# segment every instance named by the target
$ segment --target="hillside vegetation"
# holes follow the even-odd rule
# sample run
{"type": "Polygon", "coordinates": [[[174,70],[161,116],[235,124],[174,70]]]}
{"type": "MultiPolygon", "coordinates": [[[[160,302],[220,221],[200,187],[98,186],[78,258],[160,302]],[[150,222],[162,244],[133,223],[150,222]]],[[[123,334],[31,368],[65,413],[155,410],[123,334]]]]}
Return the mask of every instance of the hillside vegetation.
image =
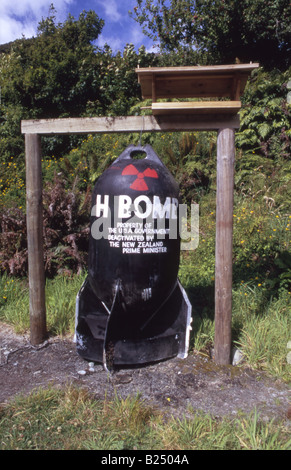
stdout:
{"type": "MultiPolygon", "coordinates": [[[[24,140],[20,132],[20,121],[26,119],[145,114],[134,67],[178,65],[225,62],[230,56],[221,57],[204,50],[163,48],[160,54],[147,53],[144,47],[136,51],[132,43],[115,55],[107,44],[102,50],[91,45],[102,30],[103,22],[94,11],[83,12],[77,20],[70,16],[63,24],[56,24],[53,8],[49,17],[40,22],[37,38],[17,40],[0,51],[0,78],[1,94],[0,117],[0,285],[0,320],[14,324],[18,331],[25,331],[29,324],[27,284],[27,261],[25,189],[24,140]]],[[[290,373],[287,344],[290,338],[291,272],[290,236],[291,210],[290,112],[291,70],[284,47],[280,45],[280,63],[268,65],[266,57],[262,56],[262,66],[251,75],[242,98],[241,125],[236,135],[236,159],[233,262],[233,341],[243,352],[246,361],[254,367],[267,369],[269,373],[287,378],[290,373]]],[[[49,328],[58,335],[73,330],[75,297],[86,271],[91,191],[97,178],[116,157],[130,144],[139,142],[140,135],[96,135],[43,137],[42,144],[45,267],[47,279],[47,305],[49,328]]],[[[200,215],[199,246],[195,251],[181,253],[180,278],[191,299],[194,313],[194,325],[190,348],[209,353],[213,340],[216,183],[216,132],[195,132],[190,133],[142,134],[142,144],[149,143],[173,174],[180,185],[182,200],[189,205],[194,202],[199,204],[200,215]]],[[[260,55],[249,58],[260,61],[260,55]]]]}

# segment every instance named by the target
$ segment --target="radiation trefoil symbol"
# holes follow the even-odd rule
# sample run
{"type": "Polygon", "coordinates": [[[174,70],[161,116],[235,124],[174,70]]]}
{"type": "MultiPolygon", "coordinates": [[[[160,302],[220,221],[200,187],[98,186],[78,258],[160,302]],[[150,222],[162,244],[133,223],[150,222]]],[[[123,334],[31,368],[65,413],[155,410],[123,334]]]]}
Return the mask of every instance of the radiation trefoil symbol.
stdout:
{"type": "Polygon", "coordinates": [[[122,175],[136,175],[137,177],[130,186],[130,188],[139,191],[145,191],[149,189],[147,184],[145,180],[145,177],[153,178],[157,179],[158,178],[158,174],[155,169],[148,168],[143,171],[144,172],[139,172],[135,166],[131,164],[123,168],[122,175]]]}

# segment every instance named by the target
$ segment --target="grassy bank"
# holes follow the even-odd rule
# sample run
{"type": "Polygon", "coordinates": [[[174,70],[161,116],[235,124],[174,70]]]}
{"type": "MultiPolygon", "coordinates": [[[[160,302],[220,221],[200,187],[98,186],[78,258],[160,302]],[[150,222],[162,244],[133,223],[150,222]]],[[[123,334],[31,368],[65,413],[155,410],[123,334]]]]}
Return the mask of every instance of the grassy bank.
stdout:
{"type": "Polygon", "coordinates": [[[207,415],[197,414],[191,419],[184,418],[167,420],[160,413],[145,405],[139,397],[133,397],[122,400],[117,398],[112,401],[99,401],[91,397],[87,392],[70,387],[61,391],[52,389],[36,392],[25,398],[20,397],[10,404],[0,409],[0,448],[4,450],[12,449],[29,450],[105,450],[273,450],[286,450],[291,448],[290,436],[286,425],[280,423],[259,421],[256,412],[249,416],[241,416],[233,420],[225,419],[217,420],[207,415]]]}

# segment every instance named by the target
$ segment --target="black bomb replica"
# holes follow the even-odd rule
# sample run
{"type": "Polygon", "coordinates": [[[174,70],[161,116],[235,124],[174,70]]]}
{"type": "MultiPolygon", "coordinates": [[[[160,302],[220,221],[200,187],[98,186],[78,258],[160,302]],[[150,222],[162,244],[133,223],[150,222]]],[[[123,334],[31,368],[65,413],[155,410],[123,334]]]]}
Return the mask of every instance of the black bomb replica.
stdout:
{"type": "Polygon", "coordinates": [[[105,368],[109,370],[118,367],[150,363],[177,356],[182,358],[187,357],[192,309],[186,294],[178,279],[180,251],[179,222],[179,188],[173,177],[150,146],[137,147],[130,145],[98,179],[93,190],[90,229],[88,269],[88,275],[77,296],[76,305],[76,328],[75,335],[78,354],[85,359],[97,362],[103,362],[105,368]],[[141,159],[133,158],[139,150],[147,155],[141,159]]]}

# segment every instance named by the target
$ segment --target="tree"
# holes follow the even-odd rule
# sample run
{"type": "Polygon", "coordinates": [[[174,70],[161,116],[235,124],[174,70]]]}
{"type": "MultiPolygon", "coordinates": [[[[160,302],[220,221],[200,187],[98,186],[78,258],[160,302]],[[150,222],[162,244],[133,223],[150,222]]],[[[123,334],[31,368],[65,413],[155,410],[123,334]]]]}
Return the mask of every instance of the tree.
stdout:
{"type": "Polygon", "coordinates": [[[145,34],[159,42],[162,50],[179,52],[195,50],[210,63],[232,63],[238,60],[242,62],[259,61],[263,66],[287,68],[290,64],[291,8],[289,0],[137,0],[137,4],[130,13],[143,28],[145,34]]]}
{"type": "MultiPolygon", "coordinates": [[[[77,20],[70,15],[64,23],[56,23],[54,6],[51,6],[49,17],[42,20],[39,24],[37,37],[28,39],[24,38],[13,42],[9,53],[2,53],[0,57],[0,71],[1,103],[0,112],[1,134],[0,158],[5,159],[23,154],[23,137],[20,133],[20,123],[21,119],[53,118],[71,116],[79,116],[86,108],[87,101],[95,97],[98,90],[93,86],[92,73],[92,63],[95,59],[95,49],[92,42],[97,39],[105,22],[93,11],[82,12],[77,20]]],[[[63,143],[68,143],[68,137],[55,137],[49,141],[49,147],[44,146],[44,150],[51,154],[56,151],[61,152],[64,147],[63,143]]]]}
{"type": "MultiPolygon", "coordinates": [[[[140,96],[140,90],[134,69],[139,64],[144,67],[152,63],[153,54],[148,53],[141,47],[137,53],[132,45],[127,45],[122,53],[114,54],[108,45],[101,49],[93,45],[102,30],[104,22],[94,11],[82,12],[77,20],[70,14],[64,23],[57,23],[52,5],[49,17],[42,20],[39,24],[37,37],[18,40],[12,43],[10,52],[0,53],[0,80],[1,94],[0,117],[0,159],[6,160],[13,156],[23,155],[23,137],[20,133],[20,120],[25,119],[39,119],[107,115],[125,115],[140,96]]],[[[42,139],[44,153],[48,155],[61,155],[69,151],[71,146],[76,147],[81,136],[55,136],[42,139]]]]}
{"type": "Polygon", "coordinates": [[[94,11],[82,12],[77,21],[70,15],[63,25],[55,22],[54,8],[51,7],[50,16],[39,23],[38,36],[30,40],[24,40],[16,41],[13,47],[14,53],[14,59],[11,65],[13,74],[8,87],[9,101],[23,105],[27,109],[31,109],[35,115],[46,117],[58,117],[63,114],[78,115],[84,107],[87,99],[92,95],[92,87],[80,86],[80,80],[84,81],[84,75],[88,75],[91,62],[95,57],[92,41],[98,38],[104,24],[94,11]]]}

